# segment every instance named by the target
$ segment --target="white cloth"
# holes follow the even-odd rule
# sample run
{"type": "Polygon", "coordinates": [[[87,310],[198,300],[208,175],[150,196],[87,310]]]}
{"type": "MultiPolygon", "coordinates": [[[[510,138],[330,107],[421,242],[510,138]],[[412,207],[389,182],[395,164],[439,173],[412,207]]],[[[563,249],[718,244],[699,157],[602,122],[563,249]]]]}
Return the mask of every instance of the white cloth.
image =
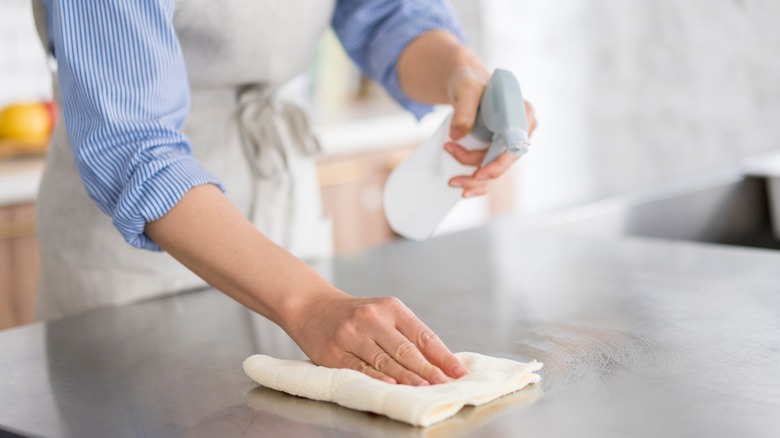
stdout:
{"type": "Polygon", "coordinates": [[[428,427],[417,427],[379,415],[372,415],[326,402],[297,397],[262,386],[257,386],[246,394],[246,402],[249,407],[260,413],[270,414],[276,419],[280,418],[290,421],[286,424],[307,424],[340,432],[331,435],[356,436],[370,438],[450,438],[456,436],[480,436],[478,430],[498,417],[515,415],[517,411],[533,404],[544,394],[539,385],[530,385],[522,390],[499,398],[489,403],[476,407],[465,407],[452,417],[428,427]],[[511,409],[512,413],[506,413],[511,409]]]}
{"type": "Polygon", "coordinates": [[[541,377],[534,372],[542,368],[543,364],[539,362],[521,363],[512,360],[465,352],[455,354],[470,371],[468,375],[448,383],[428,386],[414,386],[385,383],[353,370],[345,369],[335,369],[318,366],[309,361],[276,359],[265,355],[254,355],[246,359],[243,364],[244,370],[248,376],[261,385],[294,395],[311,399],[332,402],[348,408],[381,414],[399,421],[418,426],[427,426],[444,420],[455,414],[465,405],[479,406],[538,382],[541,377]]]}

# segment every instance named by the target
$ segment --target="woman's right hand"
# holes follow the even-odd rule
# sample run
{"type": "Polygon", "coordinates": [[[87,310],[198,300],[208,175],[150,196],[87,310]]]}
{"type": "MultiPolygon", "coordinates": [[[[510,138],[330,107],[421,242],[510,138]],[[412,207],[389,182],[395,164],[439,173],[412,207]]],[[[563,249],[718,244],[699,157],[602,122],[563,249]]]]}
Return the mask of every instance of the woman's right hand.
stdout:
{"type": "Polygon", "coordinates": [[[351,368],[385,381],[416,385],[446,382],[447,376],[457,378],[468,372],[432,331],[396,298],[354,298],[330,285],[313,269],[262,235],[230,202],[216,187],[205,185],[192,189],[161,219],[146,224],[145,231],[155,242],[212,285],[251,309],[279,324],[316,364],[334,368],[351,368]]]}
{"type": "Polygon", "coordinates": [[[285,329],[313,362],[326,367],[354,369],[375,378],[391,383],[398,383],[419,386],[446,382],[451,378],[460,378],[469,372],[433,332],[424,324],[396,297],[368,298],[358,298],[339,292],[322,299],[312,300],[301,307],[291,322],[285,325],[285,329]]]}

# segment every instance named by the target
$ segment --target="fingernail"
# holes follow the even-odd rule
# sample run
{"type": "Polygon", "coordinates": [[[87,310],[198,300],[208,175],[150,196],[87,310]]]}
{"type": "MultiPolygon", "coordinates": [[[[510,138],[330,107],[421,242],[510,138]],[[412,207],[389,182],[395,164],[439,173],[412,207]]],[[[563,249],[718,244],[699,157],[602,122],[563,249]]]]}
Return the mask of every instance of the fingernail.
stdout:
{"type": "Polygon", "coordinates": [[[451,143],[446,143],[444,147],[445,151],[447,151],[448,153],[452,153],[454,152],[454,148],[451,143]]]}
{"type": "Polygon", "coordinates": [[[484,181],[489,179],[490,178],[489,175],[483,174],[479,174],[475,176],[478,181],[484,181]]]}
{"type": "Polygon", "coordinates": [[[457,181],[452,181],[449,183],[450,187],[454,187],[459,188],[463,186],[463,185],[461,182],[457,181]]]}
{"type": "Polygon", "coordinates": [[[472,198],[470,197],[474,196],[472,192],[464,192],[463,197],[466,198],[472,198]]]}
{"type": "Polygon", "coordinates": [[[462,377],[470,373],[468,369],[461,365],[457,365],[453,368],[453,371],[457,377],[462,377]]]}
{"type": "Polygon", "coordinates": [[[432,383],[436,384],[440,384],[447,383],[448,381],[447,377],[442,373],[436,372],[432,377],[432,383]]]}
{"type": "Polygon", "coordinates": [[[452,139],[458,139],[463,136],[463,134],[460,130],[454,129],[453,131],[452,129],[450,135],[452,139]]]}
{"type": "Polygon", "coordinates": [[[395,379],[391,378],[384,378],[383,381],[390,384],[397,384],[397,381],[395,379]]]}

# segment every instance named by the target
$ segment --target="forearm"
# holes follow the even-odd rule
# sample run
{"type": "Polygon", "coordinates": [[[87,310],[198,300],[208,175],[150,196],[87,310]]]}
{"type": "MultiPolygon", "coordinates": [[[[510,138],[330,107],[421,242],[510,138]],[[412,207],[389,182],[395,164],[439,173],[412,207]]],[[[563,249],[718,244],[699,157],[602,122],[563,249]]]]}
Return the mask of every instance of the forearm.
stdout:
{"type": "Polygon", "coordinates": [[[447,382],[445,374],[457,378],[468,372],[436,336],[398,300],[386,298],[354,298],[330,285],[307,265],[270,241],[236,210],[217,188],[211,185],[202,185],[192,189],[162,218],[146,225],[145,231],[150,238],[189,268],[215,287],[251,309],[279,324],[314,362],[324,366],[353,369],[389,383],[422,384],[447,382]]]}
{"type": "Polygon", "coordinates": [[[486,83],[489,79],[490,74],[478,56],[466,46],[462,45],[454,35],[446,31],[438,30],[425,33],[410,43],[401,55],[398,61],[398,72],[402,90],[409,98],[419,102],[431,104],[454,104],[453,85],[460,76],[469,76],[477,82],[486,83]]]}
{"type": "Polygon", "coordinates": [[[251,309],[267,317],[283,327],[287,327],[301,307],[320,296],[344,294],[328,283],[306,264],[272,242],[256,229],[227,199],[215,186],[203,185],[192,189],[162,218],[145,226],[145,233],[170,254],[210,284],[251,309]]]}

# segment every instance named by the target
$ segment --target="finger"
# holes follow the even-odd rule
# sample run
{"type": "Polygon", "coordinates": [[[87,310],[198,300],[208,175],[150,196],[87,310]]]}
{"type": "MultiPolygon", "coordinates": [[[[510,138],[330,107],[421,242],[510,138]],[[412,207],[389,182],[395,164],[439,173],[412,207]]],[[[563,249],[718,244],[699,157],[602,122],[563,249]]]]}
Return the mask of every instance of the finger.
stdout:
{"type": "Polygon", "coordinates": [[[421,354],[426,358],[435,366],[451,377],[458,378],[468,374],[468,370],[460,362],[450,351],[438,337],[410,311],[406,312],[402,312],[399,318],[398,328],[402,335],[413,342],[421,354]]]}
{"type": "Polygon", "coordinates": [[[453,90],[453,97],[454,101],[453,106],[454,110],[450,130],[450,137],[455,140],[462,138],[472,130],[485,84],[475,78],[472,80],[467,80],[459,81],[460,85],[453,90]]]}
{"type": "MultiPolygon", "coordinates": [[[[429,380],[422,376],[403,366],[392,356],[388,352],[375,342],[365,342],[361,346],[355,355],[368,364],[374,369],[394,379],[399,383],[416,386],[424,386],[429,384],[429,380]]],[[[396,332],[390,328],[389,332],[396,332]]]]}
{"type": "Polygon", "coordinates": [[[393,331],[384,334],[376,339],[380,347],[391,354],[395,361],[407,369],[412,371],[423,378],[428,382],[435,384],[446,383],[448,380],[444,372],[433,364],[431,364],[412,342],[397,331],[393,331]]]}
{"type": "Polygon", "coordinates": [[[494,161],[480,168],[474,173],[474,177],[479,180],[484,180],[484,181],[497,178],[504,174],[512,165],[517,159],[516,157],[506,152],[504,152],[494,161]]]}
{"type": "Polygon", "coordinates": [[[459,163],[469,166],[479,166],[487,153],[487,150],[473,150],[467,149],[457,143],[449,142],[444,145],[445,150],[453,156],[459,163]]]}
{"type": "Polygon", "coordinates": [[[479,180],[473,176],[456,176],[451,179],[448,183],[450,187],[453,187],[467,189],[474,189],[478,188],[485,187],[490,183],[484,180],[479,180]]]}
{"type": "Polygon", "coordinates": [[[463,198],[470,198],[480,196],[487,194],[488,190],[487,186],[485,187],[466,190],[464,190],[463,194],[463,198]]]}
{"type": "Polygon", "coordinates": [[[529,126],[529,137],[531,136],[538,126],[538,122],[536,118],[535,110],[532,104],[528,101],[524,101],[524,104],[526,111],[527,118],[529,126]]]}
{"type": "Polygon", "coordinates": [[[393,384],[397,383],[397,380],[391,377],[386,374],[376,370],[363,360],[358,357],[348,353],[349,356],[346,368],[352,369],[358,371],[371,377],[387,383],[393,384]]]}

